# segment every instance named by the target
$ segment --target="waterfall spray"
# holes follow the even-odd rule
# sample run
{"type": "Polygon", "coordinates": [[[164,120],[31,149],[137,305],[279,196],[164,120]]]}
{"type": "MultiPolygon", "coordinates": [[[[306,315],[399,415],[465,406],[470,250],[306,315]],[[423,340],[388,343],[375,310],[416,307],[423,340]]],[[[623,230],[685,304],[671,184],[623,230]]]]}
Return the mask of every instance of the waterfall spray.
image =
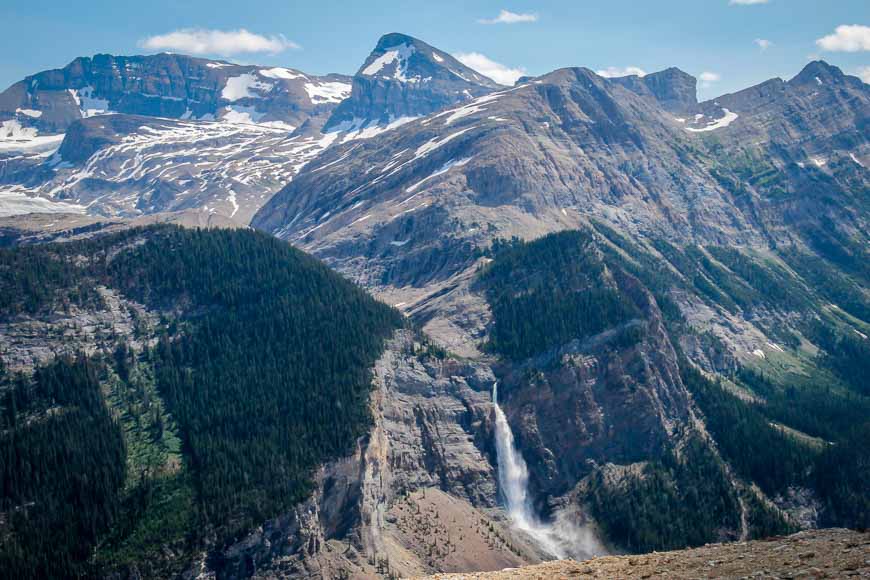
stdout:
{"type": "Polygon", "coordinates": [[[532,538],[540,548],[552,557],[560,559],[568,557],[585,558],[606,552],[589,529],[578,527],[565,518],[557,518],[555,524],[544,523],[535,515],[528,489],[528,468],[522,456],[515,446],[513,434],[504,413],[498,403],[498,381],[493,384],[492,397],[495,413],[495,431],[499,486],[509,516],[514,526],[532,538]]]}

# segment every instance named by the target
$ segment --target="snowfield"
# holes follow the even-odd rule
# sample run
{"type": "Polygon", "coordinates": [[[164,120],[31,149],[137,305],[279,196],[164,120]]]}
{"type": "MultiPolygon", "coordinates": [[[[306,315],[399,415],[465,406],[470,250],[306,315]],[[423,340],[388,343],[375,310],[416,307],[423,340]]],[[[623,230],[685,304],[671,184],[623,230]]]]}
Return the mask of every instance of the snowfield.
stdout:
{"type": "MultiPolygon", "coordinates": [[[[732,112],[726,108],[722,109],[724,116],[714,121],[710,121],[706,126],[699,128],[686,127],[685,130],[691,132],[699,133],[700,132],[708,132],[727,127],[740,116],[736,113],[732,112]]],[[[696,115],[696,122],[705,116],[703,115],[696,115]]]]}
{"type": "Polygon", "coordinates": [[[259,94],[252,92],[252,89],[262,92],[268,92],[273,89],[273,85],[259,80],[251,73],[228,78],[220,96],[230,102],[246,98],[260,98],[259,94]]]}

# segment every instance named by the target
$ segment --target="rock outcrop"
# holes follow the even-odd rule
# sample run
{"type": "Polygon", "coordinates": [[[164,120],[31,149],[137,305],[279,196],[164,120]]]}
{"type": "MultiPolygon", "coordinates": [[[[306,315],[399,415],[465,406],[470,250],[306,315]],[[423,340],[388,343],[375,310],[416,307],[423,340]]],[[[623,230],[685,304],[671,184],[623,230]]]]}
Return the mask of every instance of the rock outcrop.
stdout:
{"type": "Polygon", "coordinates": [[[625,77],[612,78],[611,82],[617,83],[640,95],[653,98],[666,110],[676,113],[686,112],[694,109],[697,104],[697,79],[677,68],[673,67],[665,70],[641,76],[633,75],[625,77]]]}

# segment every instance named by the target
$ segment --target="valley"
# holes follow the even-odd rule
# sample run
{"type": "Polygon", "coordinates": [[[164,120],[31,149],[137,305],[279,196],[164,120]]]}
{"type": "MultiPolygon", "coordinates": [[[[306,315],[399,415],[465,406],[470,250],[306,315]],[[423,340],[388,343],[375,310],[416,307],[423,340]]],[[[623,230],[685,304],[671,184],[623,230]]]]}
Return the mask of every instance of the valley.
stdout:
{"type": "MultiPolygon", "coordinates": [[[[534,568],[493,577],[621,576],[631,570],[692,576],[713,552],[746,551],[746,568],[729,556],[711,576],[786,566],[767,548],[782,537],[788,555],[833,539],[866,556],[866,537],[829,528],[865,529],[870,521],[870,384],[870,213],[870,85],[818,59],[796,74],[699,103],[696,78],[678,69],[612,78],[581,67],[563,68],[504,86],[418,38],[392,32],[380,38],[352,78],[170,54],[130,57],[99,55],[27,77],[0,94],[0,464],[0,566],[24,577],[190,578],[396,578],[534,568]]],[[[863,571],[866,562],[847,556],[832,571],[863,571]]]]}

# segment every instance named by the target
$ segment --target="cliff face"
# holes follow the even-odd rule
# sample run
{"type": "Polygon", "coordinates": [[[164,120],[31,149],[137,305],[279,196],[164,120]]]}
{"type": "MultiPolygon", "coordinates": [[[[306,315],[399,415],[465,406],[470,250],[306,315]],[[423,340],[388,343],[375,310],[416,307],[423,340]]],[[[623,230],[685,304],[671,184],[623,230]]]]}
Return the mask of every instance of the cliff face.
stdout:
{"type": "Polygon", "coordinates": [[[317,473],[317,486],[312,498],[284,516],[267,523],[241,541],[222,550],[190,571],[220,578],[269,577],[276,574],[316,578],[400,576],[470,569],[495,569],[538,561],[540,556],[528,539],[517,537],[497,511],[497,477],[492,450],[492,409],[489,396],[494,377],[486,365],[438,359],[425,354],[410,332],[400,331],[377,363],[371,405],[374,426],[352,456],[326,465],[317,473]]]}
{"type": "Polygon", "coordinates": [[[620,84],[638,94],[652,98],[660,104],[664,109],[678,114],[688,112],[694,109],[697,104],[697,80],[690,75],[674,67],[661,71],[649,74],[642,77],[634,75],[612,79],[612,82],[620,84]]]}
{"type": "Polygon", "coordinates": [[[649,460],[679,446],[685,431],[692,431],[694,416],[690,395],[681,380],[677,358],[655,300],[637,280],[626,277],[622,282],[638,304],[642,316],[588,338],[578,339],[518,364],[503,364],[496,367],[502,379],[509,416],[517,431],[519,440],[533,473],[533,482],[544,509],[549,509],[545,502],[548,497],[559,498],[573,489],[578,482],[606,463],[626,465],[649,460]],[[644,339],[629,346],[622,345],[624,332],[638,332],[644,339]]]}

